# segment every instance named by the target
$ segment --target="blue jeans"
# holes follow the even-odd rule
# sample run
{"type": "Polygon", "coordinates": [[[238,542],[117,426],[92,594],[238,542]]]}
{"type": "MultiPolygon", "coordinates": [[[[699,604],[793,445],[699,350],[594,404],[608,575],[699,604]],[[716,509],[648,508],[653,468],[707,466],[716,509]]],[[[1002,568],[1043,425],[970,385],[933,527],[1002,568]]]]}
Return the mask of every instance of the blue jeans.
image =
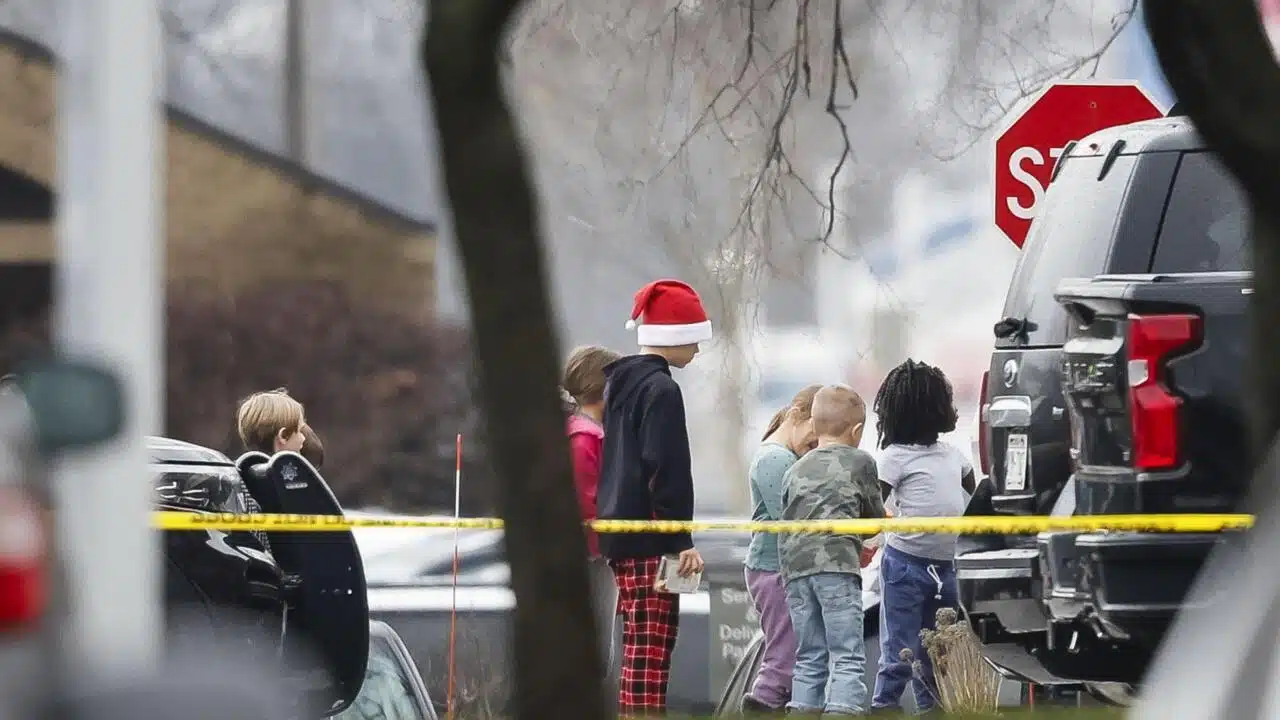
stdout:
{"type": "Polygon", "coordinates": [[[864,679],[865,657],[861,577],[848,573],[821,573],[790,581],[786,587],[787,603],[797,642],[791,698],[787,708],[802,712],[823,712],[831,714],[862,714],[865,710],[867,691],[864,679]]]}
{"type": "Polygon", "coordinates": [[[886,546],[880,565],[882,595],[880,609],[881,653],[872,708],[897,708],[908,683],[912,681],[918,710],[923,712],[936,706],[937,688],[930,659],[923,649],[920,635],[921,629],[935,629],[937,611],[944,607],[958,607],[955,571],[952,563],[925,559],[886,546]],[[914,673],[911,665],[900,660],[902,649],[910,649],[914,659],[921,663],[920,673],[914,673]]]}

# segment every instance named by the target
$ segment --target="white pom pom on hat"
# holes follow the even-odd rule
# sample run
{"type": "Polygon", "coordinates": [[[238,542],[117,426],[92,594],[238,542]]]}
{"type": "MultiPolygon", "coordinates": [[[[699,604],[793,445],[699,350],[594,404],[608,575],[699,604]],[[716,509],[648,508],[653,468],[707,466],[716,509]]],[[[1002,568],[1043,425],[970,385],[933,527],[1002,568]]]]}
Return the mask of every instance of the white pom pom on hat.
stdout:
{"type": "Polygon", "coordinates": [[[628,319],[624,325],[625,329],[630,330],[634,330],[637,326],[637,322],[633,319],[628,319]]]}

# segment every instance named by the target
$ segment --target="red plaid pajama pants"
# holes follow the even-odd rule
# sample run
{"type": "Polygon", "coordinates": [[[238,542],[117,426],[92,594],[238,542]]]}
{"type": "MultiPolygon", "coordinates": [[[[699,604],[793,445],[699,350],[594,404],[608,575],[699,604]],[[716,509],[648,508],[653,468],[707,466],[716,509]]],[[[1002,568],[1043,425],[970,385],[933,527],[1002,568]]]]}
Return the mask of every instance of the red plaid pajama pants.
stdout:
{"type": "Polygon", "coordinates": [[[618,591],[618,614],[623,616],[623,650],[619,683],[619,715],[626,716],[665,713],[672,654],[676,643],[679,620],[679,595],[659,592],[653,589],[660,558],[611,560],[618,591]]]}

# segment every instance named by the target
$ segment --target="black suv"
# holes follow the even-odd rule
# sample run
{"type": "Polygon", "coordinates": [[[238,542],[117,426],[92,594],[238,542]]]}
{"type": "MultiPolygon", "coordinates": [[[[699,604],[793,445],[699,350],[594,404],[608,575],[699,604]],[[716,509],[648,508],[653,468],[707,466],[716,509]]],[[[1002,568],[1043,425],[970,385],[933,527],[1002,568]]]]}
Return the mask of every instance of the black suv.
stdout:
{"type": "MultiPolygon", "coordinates": [[[[1079,325],[1054,297],[1062,279],[1099,276],[1141,276],[1248,270],[1249,252],[1237,218],[1245,202],[1242,192],[1185,118],[1166,118],[1107,129],[1069,145],[1055,167],[1044,205],[1032,228],[1008,292],[1002,320],[995,325],[996,345],[983,384],[979,439],[983,481],[968,514],[1076,515],[1077,490],[1071,480],[1081,443],[1073,443],[1071,411],[1063,392],[1064,348],[1079,325]]],[[[1036,537],[965,537],[956,552],[961,598],[990,660],[1005,672],[1042,685],[1074,681],[1135,683],[1154,649],[1148,644],[1125,644],[1072,622],[1080,608],[1075,593],[1080,566],[1075,557],[1075,533],[1046,533],[1036,537]]],[[[1132,512],[1153,511],[1139,503],[1122,504],[1132,512]]],[[[1246,472],[1243,452],[1234,471],[1246,472]]]]}

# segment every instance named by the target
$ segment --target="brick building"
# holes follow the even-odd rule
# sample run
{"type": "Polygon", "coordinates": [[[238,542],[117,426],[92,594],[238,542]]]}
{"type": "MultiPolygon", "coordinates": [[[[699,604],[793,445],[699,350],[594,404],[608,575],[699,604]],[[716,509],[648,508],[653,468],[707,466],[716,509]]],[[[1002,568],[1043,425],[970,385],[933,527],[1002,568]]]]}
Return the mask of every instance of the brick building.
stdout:
{"type": "MultiPolygon", "coordinates": [[[[432,314],[435,229],[432,223],[412,218],[374,198],[266,152],[169,104],[163,205],[167,273],[171,289],[226,294],[287,279],[322,279],[339,283],[363,303],[424,318],[432,314]]],[[[0,28],[0,323],[41,310],[49,302],[54,245],[51,221],[55,181],[55,67],[51,51],[26,37],[0,28]]]]}

